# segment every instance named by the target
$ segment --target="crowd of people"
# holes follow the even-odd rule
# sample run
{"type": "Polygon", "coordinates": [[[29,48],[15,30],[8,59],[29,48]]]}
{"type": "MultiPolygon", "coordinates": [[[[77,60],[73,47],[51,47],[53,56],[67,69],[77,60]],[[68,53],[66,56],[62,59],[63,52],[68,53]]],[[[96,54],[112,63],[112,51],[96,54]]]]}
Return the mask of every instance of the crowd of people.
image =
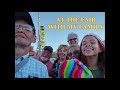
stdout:
{"type": "Polygon", "coordinates": [[[15,78],[105,78],[105,47],[101,40],[95,35],[93,34],[89,34],[84,36],[80,44],[79,43],[79,39],[77,34],[73,33],[68,34],[67,41],[69,45],[62,44],[58,47],[57,52],[57,58],[54,62],[53,64],[50,60],[50,59],[52,55],[53,49],[51,45],[49,46],[45,46],[41,53],[39,55],[35,56],[29,56],[29,51],[31,44],[36,42],[36,31],[34,25],[34,24],[30,15],[28,12],[16,12],[15,15],[15,78]]]}

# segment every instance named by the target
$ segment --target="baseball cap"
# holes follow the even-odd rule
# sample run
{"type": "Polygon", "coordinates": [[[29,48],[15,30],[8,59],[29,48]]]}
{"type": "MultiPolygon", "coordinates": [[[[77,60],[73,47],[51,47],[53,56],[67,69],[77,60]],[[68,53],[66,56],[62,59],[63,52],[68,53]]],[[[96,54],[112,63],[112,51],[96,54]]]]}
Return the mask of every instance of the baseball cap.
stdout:
{"type": "Polygon", "coordinates": [[[27,12],[15,12],[15,21],[18,20],[24,20],[30,25],[34,28],[33,29],[34,35],[35,33],[35,28],[33,22],[33,21],[30,14],[27,12]]]}
{"type": "Polygon", "coordinates": [[[50,46],[45,46],[43,50],[48,50],[52,53],[53,52],[53,48],[50,46]]]}

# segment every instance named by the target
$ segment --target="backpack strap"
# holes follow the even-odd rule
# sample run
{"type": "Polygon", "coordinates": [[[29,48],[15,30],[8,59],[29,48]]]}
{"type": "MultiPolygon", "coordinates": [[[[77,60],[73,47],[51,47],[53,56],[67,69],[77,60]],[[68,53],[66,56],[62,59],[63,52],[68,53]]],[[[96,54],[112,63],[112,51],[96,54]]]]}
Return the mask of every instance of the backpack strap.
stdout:
{"type": "Polygon", "coordinates": [[[19,64],[15,66],[15,73],[19,71],[29,60],[29,57],[26,58],[19,63],[19,64]]]}

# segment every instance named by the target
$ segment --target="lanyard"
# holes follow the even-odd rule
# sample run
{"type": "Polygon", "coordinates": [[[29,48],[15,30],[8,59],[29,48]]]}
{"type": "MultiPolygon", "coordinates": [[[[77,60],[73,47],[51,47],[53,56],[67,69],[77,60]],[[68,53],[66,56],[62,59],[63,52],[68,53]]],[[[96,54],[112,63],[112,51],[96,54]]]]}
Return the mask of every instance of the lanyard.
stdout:
{"type": "Polygon", "coordinates": [[[19,64],[15,66],[15,73],[19,71],[20,69],[21,68],[28,62],[29,58],[28,56],[27,58],[26,58],[19,63],[19,64]]]}

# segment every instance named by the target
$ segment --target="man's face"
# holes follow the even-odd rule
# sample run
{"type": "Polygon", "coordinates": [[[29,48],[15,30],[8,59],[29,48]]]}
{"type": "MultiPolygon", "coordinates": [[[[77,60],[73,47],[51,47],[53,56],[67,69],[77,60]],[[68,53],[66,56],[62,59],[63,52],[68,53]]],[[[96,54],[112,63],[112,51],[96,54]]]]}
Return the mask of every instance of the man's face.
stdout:
{"type": "Polygon", "coordinates": [[[48,50],[43,50],[40,56],[40,57],[43,62],[48,61],[51,57],[52,53],[48,50]]]}
{"type": "Polygon", "coordinates": [[[23,20],[17,20],[19,21],[15,21],[15,46],[19,46],[18,45],[22,47],[26,47],[31,45],[32,42],[35,42],[35,38],[36,39],[34,35],[33,34],[33,30],[32,26],[28,25],[27,22],[26,22],[23,20]]]}
{"type": "Polygon", "coordinates": [[[78,44],[78,39],[75,35],[71,35],[70,34],[69,39],[68,41],[69,45],[78,44]]]}

